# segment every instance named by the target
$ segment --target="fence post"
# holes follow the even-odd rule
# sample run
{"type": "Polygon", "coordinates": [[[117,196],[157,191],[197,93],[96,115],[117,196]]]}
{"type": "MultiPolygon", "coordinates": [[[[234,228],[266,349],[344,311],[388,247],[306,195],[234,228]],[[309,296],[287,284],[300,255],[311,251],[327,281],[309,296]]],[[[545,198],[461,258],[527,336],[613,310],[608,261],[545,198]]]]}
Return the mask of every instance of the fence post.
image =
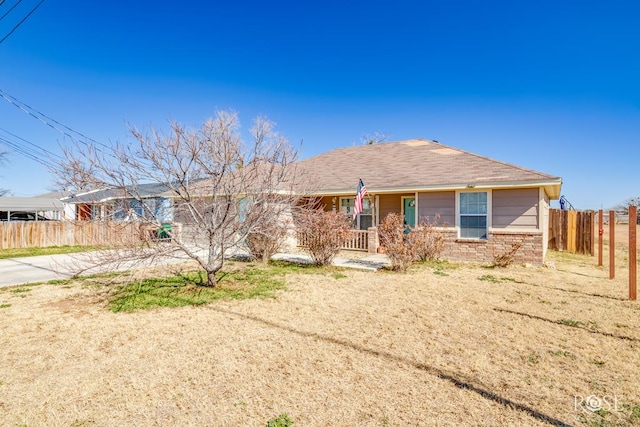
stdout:
{"type": "Polygon", "coordinates": [[[629,210],[628,214],[629,220],[629,300],[637,300],[637,278],[636,274],[637,266],[637,254],[636,250],[637,244],[636,238],[637,216],[637,206],[629,206],[629,210]]]}
{"type": "Polygon", "coordinates": [[[615,211],[611,210],[609,212],[609,279],[615,279],[615,211]]]}
{"type": "Polygon", "coordinates": [[[604,231],[603,226],[603,211],[601,208],[598,213],[598,222],[599,226],[598,235],[598,266],[602,266],[603,264],[603,235],[604,231]]]}
{"type": "Polygon", "coordinates": [[[590,255],[593,256],[595,255],[595,213],[594,211],[590,211],[589,219],[590,223],[590,255]]]}

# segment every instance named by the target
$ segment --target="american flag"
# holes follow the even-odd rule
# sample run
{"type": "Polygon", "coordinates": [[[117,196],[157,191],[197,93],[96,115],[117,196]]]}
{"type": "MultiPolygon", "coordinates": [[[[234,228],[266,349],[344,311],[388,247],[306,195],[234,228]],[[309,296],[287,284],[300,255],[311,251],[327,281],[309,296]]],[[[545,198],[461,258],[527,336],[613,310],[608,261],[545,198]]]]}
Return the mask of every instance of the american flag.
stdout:
{"type": "Polygon", "coordinates": [[[353,213],[353,219],[355,219],[358,214],[362,213],[364,209],[363,202],[364,198],[368,193],[364,184],[360,178],[359,182],[356,195],[353,213]]]}

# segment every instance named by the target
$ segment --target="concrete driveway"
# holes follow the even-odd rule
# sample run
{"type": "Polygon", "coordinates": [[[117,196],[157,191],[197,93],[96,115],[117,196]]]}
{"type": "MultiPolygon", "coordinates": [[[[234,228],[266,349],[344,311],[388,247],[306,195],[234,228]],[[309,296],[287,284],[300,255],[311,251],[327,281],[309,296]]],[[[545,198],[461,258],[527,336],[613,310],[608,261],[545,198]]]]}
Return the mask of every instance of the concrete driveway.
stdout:
{"type": "MultiPolygon", "coordinates": [[[[0,287],[13,286],[27,283],[44,282],[51,280],[68,278],[73,276],[72,269],[80,264],[82,257],[77,254],[63,254],[59,255],[47,255],[32,257],[9,258],[0,260],[0,287]]],[[[390,264],[387,255],[374,254],[376,255],[363,255],[351,257],[342,255],[335,258],[333,264],[340,267],[351,268],[374,271],[390,264]]],[[[308,255],[299,253],[293,254],[282,253],[274,255],[274,259],[288,260],[294,262],[312,262],[308,255]]],[[[156,260],[151,262],[148,266],[169,264],[190,261],[186,256],[179,257],[173,256],[160,261],[156,260]]],[[[108,266],[101,269],[91,269],[84,274],[98,273],[102,271],[109,271],[108,266]]],[[[127,263],[119,266],[119,270],[127,270],[127,263]]]]}
{"type": "Polygon", "coordinates": [[[32,257],[25,257],[4,259],[0,260],[0,287],[53,280],[67,278],[72,276],[68,269],[63,268],[65,264],[69,264],[73,260],[69,254],[61,255],[47,255],[32,257]]]}
{"type": "Polygon", "coordinates": [[[73,276],[73,270],[77,271],[81,267],[88,269],[82,275],[94,274],[117,270],[126,270],[137,268],[150,267],[185,262],[190,260],[185,256],[171,256],[160,260],[156,259],[142,262],[131,263],[126,261],[113,265],[88,268],[95,264],[88,258],[83,259],[82,253],[74,254],[48,255],[30,257],[23,257],[4,259],[0,260],[0,287],[19,285],[27,283],[42,282],[57,279],[65,279],[73,276]]]}

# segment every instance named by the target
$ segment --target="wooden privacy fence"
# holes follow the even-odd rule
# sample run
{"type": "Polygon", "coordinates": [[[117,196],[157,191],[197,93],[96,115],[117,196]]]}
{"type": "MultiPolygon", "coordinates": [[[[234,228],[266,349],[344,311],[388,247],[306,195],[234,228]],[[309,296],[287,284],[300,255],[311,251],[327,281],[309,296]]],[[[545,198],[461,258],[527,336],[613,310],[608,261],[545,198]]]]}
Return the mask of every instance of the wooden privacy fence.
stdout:
{"type": "Polygon", "coordinates": [[[548,245],[549,249],[573,253],[594,255],[595,229],[595,213],[592,211],[581,211],[550,209],[549,216],[549,236],[548,245]]]}
{"type": "Polygon", "coordinates": [[[144,237],[140,229],[140,224],[131,222],[89,221],[12,221],[10,222],[0,222],[0,249],[14,249],[21,248],[77,245],[115,246],[138,242],[144,237]]]}

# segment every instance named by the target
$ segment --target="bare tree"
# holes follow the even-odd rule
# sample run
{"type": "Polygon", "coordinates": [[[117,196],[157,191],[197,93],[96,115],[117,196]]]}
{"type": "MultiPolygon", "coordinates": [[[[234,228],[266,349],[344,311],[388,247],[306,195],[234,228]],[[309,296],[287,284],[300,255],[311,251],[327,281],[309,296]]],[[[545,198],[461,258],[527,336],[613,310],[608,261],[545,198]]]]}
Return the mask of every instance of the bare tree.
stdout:
{"type": "Polygon", "coordinates": [[[629,208],[631,206],[633,206],[640,207],[640,197],[632,197],[628,199],[627,199],[615,208],[622,211],[626,214],[628,214],[629,208]]]}
{"type": "Polygon", "coordinates": [[[136,207],[129,217],[134,217],[139,224],[143,245],[139,241],[121,250],[100,252],[100,258],[84,265],[148,264],[161,257],[185,257],[194,261],[206,272],[208,286],[216,286],[216,273],[222,268],[225,257],[245,249],[247,236],[268,232],[274,217],[284,222],[289,221],[296,202],[296,152],[286,140],[275,132],[272,123],[260,117],[255,120],[251,132],[251,142],[245,143],[240,136],[237,113],[221,111],[196,130],[172,122],[168,133],[154,128],[147,133],[132,128],[129,143],[119,143],[111,150],[95,145],[78,145],[65,150],[66,160],[57,171],[58,185],[80,188],[115,188],[121,192],[120,200],[136,207]],[[143,190],[148,183],[160,183],[165,191],[152,196],[143,190]],[[164,241],[156,243],[152,237],[159,229],[164,241]],[[162,226],[171,218],[171,229],[162,226]]]}
{"type": "Polygon", "coordinates": [[[362,135],[361,140],[361,144],[359,145],[371,145],[385,142],[389,139],[389,135],[387,133],[381,132],[375,132],[372,134],[366,134],[362,135]]]}

